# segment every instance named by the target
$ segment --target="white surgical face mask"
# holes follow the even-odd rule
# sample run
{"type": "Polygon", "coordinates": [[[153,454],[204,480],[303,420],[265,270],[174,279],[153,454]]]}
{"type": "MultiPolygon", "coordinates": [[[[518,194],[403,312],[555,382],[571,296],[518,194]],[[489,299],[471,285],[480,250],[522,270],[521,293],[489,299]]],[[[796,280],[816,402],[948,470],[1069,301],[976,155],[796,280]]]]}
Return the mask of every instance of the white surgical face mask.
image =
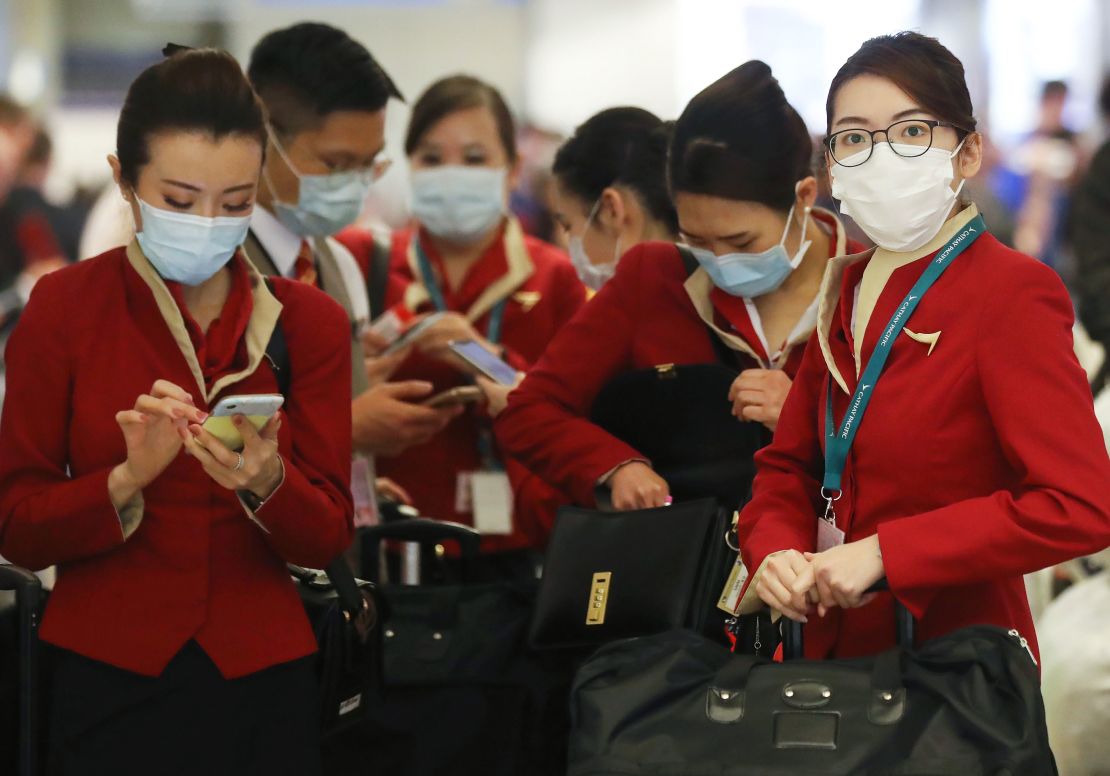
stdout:
{"type": "Polygon", "coordinates": [[[794,218],[795,206],[791,205],[779,243],[760,253],[734,252],[718,255],[706,249],[690,246],[690,250],[716,286],[730,295],[750,299],[767,294],[778,289],[803,260],[812,242],[806,238],[811,208],[805,207],[802,223],[799,247],[792,257],[787,253],[785,242],[794,218]]]}
{"type": "Polygon", "coordinates": [[[506,168],[452,165],[444,165],[414,171],[411,176],[413,214],[420,224],[434,236],[459,244],[468,244],[476,242],[497,225],[505,213],[505,186],[508,172],[506,168]]]}
{"type": "MultiPolygon", "coordinates": [[[[851,217],[877,246],[896,252],[911,252],[925,245],[937,235],[951,212],[965,181],[954,190],[951,185],[955,175],[952,161],[963,146],[963,141],[954,151],[933,147],[920,156],[910,157],[897,155],[887,142],[879,142],[873,148],[871,157],[861,165],[846,167],[836,162],[832,168],[832,196],[840,202],[840,212],[851,217]]],[[[916,146],[903,146],[908,154],[919,150],[916,146]]]]}
{"type": "Polygon", "coordinates": [[[620,256],[620,241],[617,237],[613,259],[600,265],[593,263],[585,250],[584,243],[584,237],[597,213],[602,199],[598,199],[587,217],[582,234],[570,236],[568,240],[568,249],[572,262],[581,281],[589,288],[594,291],[599,291],[604,284],[614,276],[620,256]]]}
{"type": "Polygon", "coordinates": [[[191,286],[196,286],[211,278],[225,265],[245,239],[249,228],[250,217],[220,217],[212,218],[166,210],[152,206],[136,196],[142,219],[142,230],[135,234],[144,255],[163,279],[191,286]]]}
{"type": "MultiPolygon", "coordinates": [[[[284,162],[299,181],[298,201],[294,204],[282,202],[274,198],[273,207],[275,215],[287,229],[302,237],[324,237],[334,235],[354,222],[361,212],[373,183],[373,173],[369,170],[353,170],[329,174],[313,175],[299,173],[275,135],[271,131],[271,141],[284,162]]],[[[267,175],[266,182],[273,193],[273,187],[267,175]]]]}

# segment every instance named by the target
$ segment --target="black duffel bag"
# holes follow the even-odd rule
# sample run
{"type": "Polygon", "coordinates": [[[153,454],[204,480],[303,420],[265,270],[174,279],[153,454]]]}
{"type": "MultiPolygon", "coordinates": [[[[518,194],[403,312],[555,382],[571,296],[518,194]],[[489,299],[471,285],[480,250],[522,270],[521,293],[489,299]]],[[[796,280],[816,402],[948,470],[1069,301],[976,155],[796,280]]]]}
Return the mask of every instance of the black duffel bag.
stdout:
{"type": "Polygon", "coordinates": [[[976,625],[930,641],[915,649],[899,647],[869,658],[843,661],[790,661],[778,664],[755,656],[729,654],[729,650],[686,631],[614,643],[601,649],[578,673],[573,692],[569,776],[879,776],[1050,776],[1057,773],[1048,741],[1037,668],[1021,637],[996,627],[976,625]]]}
{"type": "Polygon", "coordinates": [[[356,579],[342,556],[323,571],[287,564],[296,582],[304,605],[317,639],[316,672],[319,686],[322,732],[326,738],[355,726],[366,717],[371,698],[380,684],[382,651],[379,606],[372,583],[356,579]]]}

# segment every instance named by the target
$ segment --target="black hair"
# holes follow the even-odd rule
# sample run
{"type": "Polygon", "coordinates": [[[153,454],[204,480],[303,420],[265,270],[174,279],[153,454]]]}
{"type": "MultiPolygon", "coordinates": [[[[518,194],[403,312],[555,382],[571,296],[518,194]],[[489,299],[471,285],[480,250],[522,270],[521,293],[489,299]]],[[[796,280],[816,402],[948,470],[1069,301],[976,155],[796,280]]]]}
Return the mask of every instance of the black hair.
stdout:
{"type": "Polygon", "coordinates": [[[382,110],[391,97],[404,99],[391,78],[365,47],[341,30],[325,24],[305,22],[271,32],[262,38],[252,51],[247,75],[267,107],[272,125],[286,137],[314,127],[328,114],[344,110],[374,112],[382,110]]]}
{"type": "Polygon", "coordinates": [[[563,186],[586,203],[594,204],[605,188],[621,184],[632,190],[653,219],[663,223],[671,233],[677,232],[677,217],[667,188],[666,177],[667,149],[673,129],[673,122],[665,122],[646,110],[633,107],[617,107],[600,112],[575,129],[574,135],[560,147],[554,159],[553,172],[563,186]]]}
{"type": "Polygon", "coordinates": [[[975,130],[977,125],[962,63],[936,39],[910,30],[896,34],[879,36],[868,40],[845,62],[832,81],[826,104],[827,122],[831,130],[836,94],[846,82],[860,75],[872,75],[887,79],[916,101],[919,106],[939,119],[953,124],[962,130],[961,137],[975,130]]]}
{"type": "Polygon", "coordinates": [[[796,198],[796,184],[813,171],[813,145],[804,121],[788,102],[770,67],[762,61],[753,60],[743,64],[706,88],[692,99],[676,122],[669,157],[669,180],[672,193],[685,192],[760,203],[778,210],[788,210],[796,198]]]}
{"type": "Polygon", "coordinates": [[[241,135],[256,139],[264,153],[266,145],[264,108],[234,57],[222,50],[177,48],[167,58],[143,71],[130,86],[118,122],[116,151],[120,164],[122,181],[132,187],[136,185],[140,168],[149,162],[149,140],[153,135],[168,131],[199,132],[218,140],[226,136],[241,135]]]}
{"type": "Polygon", "coordinates": [[[496,88],[484,81],[468,75],[455,75],[441,79],[430,86],[420,95],[413,107],[406,135],[404,148],[407,155],[412,155],[423,137],[431,128],[448,115],[473,108],[487,108],[492,114],[496,122],[500,141],[511,163],[517,161],[516,130],[512,115],[502,95],[496,88]]]}
{"type": "Polygon", "coordinates": [[[1068,84],[1062,80],[1049,80],[1043,84],[1041,96],[1043,100],[1050,98],[1066,98],[1069,92],[1068,84]]]}

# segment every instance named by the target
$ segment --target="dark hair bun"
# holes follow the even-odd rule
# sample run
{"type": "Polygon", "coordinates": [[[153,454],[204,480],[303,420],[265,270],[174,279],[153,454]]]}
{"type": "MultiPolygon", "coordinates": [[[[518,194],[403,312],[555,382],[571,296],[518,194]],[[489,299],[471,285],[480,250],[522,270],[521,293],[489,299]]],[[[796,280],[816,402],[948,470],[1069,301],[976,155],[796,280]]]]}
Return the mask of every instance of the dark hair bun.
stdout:
{"type": "Polygon", "coordinates": [[[803,120],[788,102],[770,67],[762,61],[753,60],[743,64],[706,88],[691,100],[676,123],[671,148],[669,170],[672,190],[762,203],[777,209],[788,209],[794,200],[796,182],[812,173],[812,142],[803,120]]]}
{"type": "Polygon", "coordinates": [[[652,218],[664,224],[672,233],[677,231],[677,218],[666,187],[666,159],[673,123],[663,121],[648,111],[633,107],[617,107],[600,112],[584,122],[560,148],[555,157],[553,171],[563,186],[591,207],[605,188],[615,185],[624,185],[633,191],[652,218]]]}
{"type": "Polygon", "coordinates": [[[243,135],[256,138],[264,150],[266,143],[264,109],[236,59],[223,50],[177,47],[163,60],[143,71],[130,86],[119,119],[117,131],[117,153],[120,163],[122,181],[132,186],[136,184],[140,168],[149,162],[149,139],[156,134],[168,131],[201,132],[217,140],[229,135],[243,135]]]}

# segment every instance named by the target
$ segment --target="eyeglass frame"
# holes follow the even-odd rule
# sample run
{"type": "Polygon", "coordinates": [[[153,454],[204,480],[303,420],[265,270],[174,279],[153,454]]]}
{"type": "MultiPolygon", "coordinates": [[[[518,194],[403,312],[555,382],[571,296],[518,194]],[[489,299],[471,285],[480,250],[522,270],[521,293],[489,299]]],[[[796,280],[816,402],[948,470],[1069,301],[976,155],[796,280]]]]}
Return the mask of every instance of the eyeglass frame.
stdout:
{"type": "Polygon", "coordinates": [[[886,129],[869,130],[859,127],[850,127],[828,135],[821,142],[836,164],[846,167],[858,167],[869,161],[877,144],[875,136],[880,133],[884,133],[884,140],[891,148],[894,153],[905,158],[916,158],[925,154],[931,149],[934,141],[935,129],[939,127],[951,128],[964,135],[958,139],[962,140],[974,131],[949,122],[933,119],[906,118],[893,122],[886,129]],[[916,122],[927,125],[930,129],[930,142],[919,155],[908,156],[898,152],[889,138],[889,131],[897,124],[916,122]],[[870,138],[870,143],[868,156],[857,164],[845,165],[837,158],[832,146],[833,140],[838,136],[848,132],[856,132],[868,134],[870,138]]]}

